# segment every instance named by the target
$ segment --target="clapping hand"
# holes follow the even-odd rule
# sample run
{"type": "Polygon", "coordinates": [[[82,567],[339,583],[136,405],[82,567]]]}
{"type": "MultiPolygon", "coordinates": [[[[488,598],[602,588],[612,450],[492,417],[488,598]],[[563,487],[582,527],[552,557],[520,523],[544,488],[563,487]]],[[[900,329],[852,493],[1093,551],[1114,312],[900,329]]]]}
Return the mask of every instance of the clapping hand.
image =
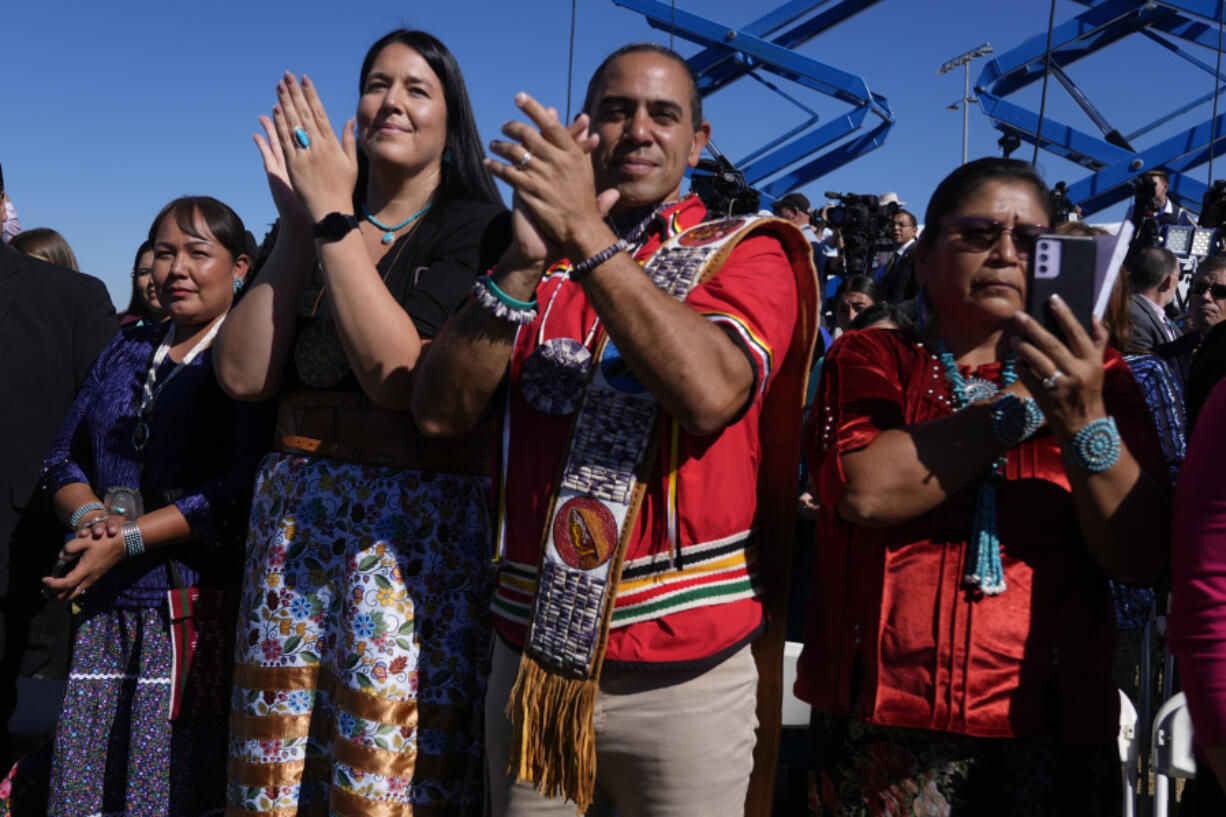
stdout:
{"type": "Polygon", "coordinates": [[[277,87],[279,103],[274,109],[270,129],[266,117],[260,117],[269,138],[267,142],[257,134],[255,138],[264,158],[274,196],[284,217],[291,208],[283,189],[288,184],[310,222],[315,222],[332,212],[349,212],[358,173],[356,146],[352,118],[345,123],[340,139],[335,134],[313,84],[304,74],[301,83],[288,71],[277,87]]]}

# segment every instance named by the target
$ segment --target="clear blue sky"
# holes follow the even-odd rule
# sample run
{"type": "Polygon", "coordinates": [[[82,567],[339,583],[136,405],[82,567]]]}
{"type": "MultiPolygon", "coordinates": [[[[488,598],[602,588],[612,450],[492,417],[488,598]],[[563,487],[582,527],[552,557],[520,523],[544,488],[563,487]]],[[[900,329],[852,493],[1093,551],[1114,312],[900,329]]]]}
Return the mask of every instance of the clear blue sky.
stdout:
{"type": "MultiPolygon", "coordinates": [[[[276,215],[251,135],[274,102],[274,85],[284,69],[307,73],[315,81],[335,123],[353,115],[360,61],[371,41],[398,25],[427,29],[448,44],[464,69],[484,140],[494,139],[502,122],[514,116],[513,95],[521,89],[565,110],[570,0],[368,2],[353,6],[315,0],[281,2],[147,3],[117,0],[108,3],[8,2],[0,19],[0,156],[6,183],[25,227],[50,226],[67,236],[85,271],[104,280],[120,309],[127,301],[132,256],[159,207],[176,195],[211,194],[232,205],[259,239],[276,215]]],[[[870,87],[890,100],[898,123],[884,146],[818,181],[804,191],[817,203],[825,190],[877,193],[893,190],[920,216],[934,185],[960,161],[962,116],[945,108],[962,94],[962,71],[937,76],[942,62],[988,40],[1000,53],[1047,29],[1048,0],[967,3],[956,0],[885,0],[801,47],[801,52],[866,78],[870,87]]],[[[1126,133],[1163,111],[1210,90],[1212,79],[1149,43],[1133,39],[1073,66],[1070,73],[1114,124],[1126,133]]],[[[705,102],[717,145],[736,160],[800,120],[800,114],[751,81],[744,81],[705,102]]],[[[578,106],[588,76],[607,51],[627,42],[646,39],[668,42],[641,17],[606,0],[578,0],[574,83],[578,106]]],[[[733,25],[742,25],[783,0],[677,0],[677,7],[733,25]]],[[[1054,81],[1049,90],[1048,113],[1089,132],[1094,129],[1054,81]]],[[[998,154],[996,130],[972,107],[970,155],[998,154]]],[[[1050,156],[1039,159],[1048,181],[1080,179],[1086,171],[1050,156]]],[[[815,94],[799,94],[826,116],[842,114],[847,107],[815,94]]],[[[1142,143],[1209,117],[1206,107],[1142,143]]],[[[1084,9],[1068,0],[1057,0],[1057,24],[1084,9]]],[[[1037,111],[1038,86],[1015,98],[1037,111]]],[[[678,49],[688,56],[698,49],[678,40],[678,49]]]]}

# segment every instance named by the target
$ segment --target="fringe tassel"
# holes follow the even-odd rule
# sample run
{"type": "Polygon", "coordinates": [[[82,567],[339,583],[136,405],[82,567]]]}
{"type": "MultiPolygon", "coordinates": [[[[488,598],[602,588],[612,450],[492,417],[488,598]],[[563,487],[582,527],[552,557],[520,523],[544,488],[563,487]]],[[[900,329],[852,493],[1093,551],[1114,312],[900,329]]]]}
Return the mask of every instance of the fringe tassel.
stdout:
{"type": "Polygon", "coordinates": [[[546,798],[564,797],[575,803],[581,816],[592,803],[596,774],[594,710],[598,689],[598,679],[573,679],[556,674],[524,651],[507,707],[507,714],[512,724],[512,742],[508,772],[516,775],[516,779],[529,782],[546,798]]]}

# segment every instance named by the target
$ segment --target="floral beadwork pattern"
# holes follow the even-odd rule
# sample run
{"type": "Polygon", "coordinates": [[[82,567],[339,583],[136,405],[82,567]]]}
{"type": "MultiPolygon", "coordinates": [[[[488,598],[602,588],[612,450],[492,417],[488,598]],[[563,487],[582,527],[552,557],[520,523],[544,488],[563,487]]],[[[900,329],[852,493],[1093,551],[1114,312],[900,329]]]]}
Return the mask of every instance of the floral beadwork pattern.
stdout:
{"type": "Polygon", "coordinates": [[[266,765],[306,760],[308,774],[314,760],[331,758],[331,735],[364,750],[438,756],[455,763],[428,763],[429,769],[452,768],[457,776],[397,778],[333,760],[331,781],[303,778],[302,785],[249,786],[230,780],[229,803],[256,811],[298,806],[326,793],[329,783],[368,800],[443,805],[481,803],[480,756],[480,714],[489,644],[488,601],[493,574],[489,550],[488,480],[484,478],[349,464],[331,460],[275,454],[266,458],[256,484],[239,621],[237,662],[275,677],[278,669],[296,672],[312,667],[338,685],[337,696],[287,683],[285,688],[251,688],[236,684],[231,705],[241,715],[268,719],[311,717],[311,737],[284,741],[231,737],[230,755],[244,763],[266,765]],[[416,712],[409,722],[394,722],[383,712],[416,712]],[[431,718],[430,712],[447,712],[446,718],[431,718]],[[321,718],[329,727],[315,728],[321,718]]]}
{"type": "Polygon", "coordinates": [[[816,713],[812,726],[814,771],[810,773],[808,799],[810,813],[827,817],[951,817],[984,813],[999,817],[1043,817],[1060,814],[1112,817],[1120,813],[1118,752],[1114,740],[1084,745],[1061,745],[1052,740],[979,738],[907,728],[868,725],[845,717],[816,713]]]}

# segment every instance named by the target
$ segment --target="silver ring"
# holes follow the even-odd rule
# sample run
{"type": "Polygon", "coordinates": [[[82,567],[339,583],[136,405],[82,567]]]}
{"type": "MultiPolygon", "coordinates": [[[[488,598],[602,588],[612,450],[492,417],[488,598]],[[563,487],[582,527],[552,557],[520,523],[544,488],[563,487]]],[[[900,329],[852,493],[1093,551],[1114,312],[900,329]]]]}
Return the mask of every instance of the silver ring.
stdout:
{"type": "Polygon", "coordinates": [[[515,168],[521,170],[530,162],[533,157],[531,151],[525,150],[524,155],[516,162],[515,168]]]}
{"type": "Polygon", "coordinates": [[[1054,389],[1059,379],[1065,376],[1063,372],[1057,368],[1050,375],[1043,379],[1042,384],[1048,390],[1054,389]]]}

